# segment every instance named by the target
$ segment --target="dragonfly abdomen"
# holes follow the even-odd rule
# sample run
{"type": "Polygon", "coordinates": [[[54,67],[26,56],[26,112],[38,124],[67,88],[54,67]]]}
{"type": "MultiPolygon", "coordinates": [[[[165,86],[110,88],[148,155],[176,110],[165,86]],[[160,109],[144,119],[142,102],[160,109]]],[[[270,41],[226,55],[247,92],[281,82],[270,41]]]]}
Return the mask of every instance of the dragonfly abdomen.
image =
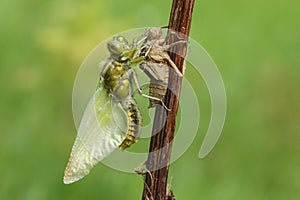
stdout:
{"type": "MultiPolygon", "coordinates": [[[[150,79],[149,91],[149,95],[156,98],[161,99],[159,100],[164,100],[168,85],[169,71],[169,67],[167,64],[163,63],[157,63],[148,61],[146,62],[140,66],[140,69],[142,69],[150,79]]],[[[149,99],[150,102],[149,107],[152,107],[156,105],[160,105],[161,103],[162,102],[154,99],[149,99]]]]}
{"type": "MultiPolygon", "coordinates": [[[[163,82],[158,83],[156,82],[150,82],[149,91],[149,95],[155,97],[159,99],[164,100],[167,89],[167,83],[163,82]]],[[[157,100],[151,99],[149,99],[150,103],[149,106],[150,108],[156,105],[162,104],[161,103],[161,102],[157,100]]]]}
{"type": "Polygon", "coordinates": [[[133,100],[135,99],[131,99],[129,103],[127,112],[128,118],[128,129],[126,134],[126,138],[123,141],[119,146],[119,148],[123,150],[129,147],[137,141],[136,138],[140,135],[141,131],[141,129],[142,117],[135,101],[133,100]]]}

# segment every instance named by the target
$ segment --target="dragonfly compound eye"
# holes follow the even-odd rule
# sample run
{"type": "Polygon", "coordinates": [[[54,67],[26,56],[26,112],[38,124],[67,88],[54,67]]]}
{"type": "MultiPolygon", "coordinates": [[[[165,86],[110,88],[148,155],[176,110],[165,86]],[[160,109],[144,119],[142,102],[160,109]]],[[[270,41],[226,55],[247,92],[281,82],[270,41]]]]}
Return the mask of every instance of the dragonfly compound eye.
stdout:
{"type": "Polygon", "coordinates": [[[119,55],[123,52],[125,51],[123,50],[128,50],[129,48],[128,41],[122,36],[116,36],[118,37],[114,37],[111,41],[108,42],[107,47],[109,51],[111,54],[112,55],[119,55]]]}

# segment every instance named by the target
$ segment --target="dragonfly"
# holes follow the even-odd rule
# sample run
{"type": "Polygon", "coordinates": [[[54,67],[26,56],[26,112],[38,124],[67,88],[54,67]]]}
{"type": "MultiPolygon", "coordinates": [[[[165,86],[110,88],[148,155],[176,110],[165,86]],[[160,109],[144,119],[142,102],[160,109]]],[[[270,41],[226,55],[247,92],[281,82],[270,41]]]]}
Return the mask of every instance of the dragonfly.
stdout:
{"type": "Polygon", "coordinates": [[[149,95],[145,94],[140,88],[138,81],[136,70],[140,67],[148,72],[150,79],[156,79],[165,84],[167,80],[165,79],[166,74],[162,77],[155,74],[160,72],[159,66],[151,66],[150,61],[153,60],[159,63],[165,60],[171,60],[164,51],[168,48],[157,49],[162,36],[151,32],[157,33],[157,29],[147,29],[143,35],[135,39],[130,43],[122,36],[115,37],[107,43],[107,48],[111,56],[103,62],[96,90],[86,107],[78,129],[78,133],[72,149],[70,157],[65,172],[63,180],[65,184],[69,184],[78,181],[87,175],[93,167],[117,148],[124,150],[136,142],[141,132],[142,117],[136,102],[133,96],[136,87],[137,92],[144,97],[148,98],[151,102],[155,103],[159,102],[165,109],[169,110],[165,105],[162,98],[163,94],[155,94],[155,90],[152,89],[149,95]]]}

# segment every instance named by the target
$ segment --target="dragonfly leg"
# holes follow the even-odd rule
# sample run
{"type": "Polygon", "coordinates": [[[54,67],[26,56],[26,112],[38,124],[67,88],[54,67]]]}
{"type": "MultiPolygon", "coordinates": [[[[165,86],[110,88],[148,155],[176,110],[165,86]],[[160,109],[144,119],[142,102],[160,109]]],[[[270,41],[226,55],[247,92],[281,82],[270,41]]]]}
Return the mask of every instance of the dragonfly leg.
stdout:
{"type": "Polygon", "coordinates": [[[168,61],[171,66],[175,71],[178,75],[179,77],[183,77],[183,75],[179,70],[176,65],[171,59],[169,56],[165,56],[164,58],[168,61]]]}
{"type": "Polygon", "coordinates": [[[166,110],[171,111],[171,109],[170,109],[164,104],[163,100],[149,95],[143,93],[140,87],[135,73],[133,73],[133,78],[139,94],[144,97],[155,100],[160,101],[162,105],[166,110]]]}
{"type": "Polygon", "coordinates": [[[145,53],[145,57],[147,57],[152,48],[152,46],[149,46],[149,47],[145,53]]]}

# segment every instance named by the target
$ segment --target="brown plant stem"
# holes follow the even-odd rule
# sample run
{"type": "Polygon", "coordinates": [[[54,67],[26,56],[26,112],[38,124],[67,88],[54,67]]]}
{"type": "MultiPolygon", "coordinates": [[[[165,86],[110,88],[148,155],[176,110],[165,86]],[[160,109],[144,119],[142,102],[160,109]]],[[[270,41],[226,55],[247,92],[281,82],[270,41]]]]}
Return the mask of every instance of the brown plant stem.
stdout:
{"type": "MultiPolygon", "coordinates": [[[[174,70],[170,70],[169,79],[169,87],[164,100],[167,107],[171,109],[171,111],[167,111],[162,107],[160,106],[156,108],[151,140],[148,159],[146,163],[146,167],[149,171],[146,175],[142,200],[158,200],[175,199],[172,191],[167,194],[167,183],[169,166],[172,147],[172,141],[174,137],[174,133],[178,108],[178,102],[181,88],[182,78],[177,75],[174,70]]],[[[169,34],[168,41],[170,44],[180,39],[178,37],[174,37],[170,32],[175,31],[181,34],[186,38],[188,38],[190,30],[192,15],[194,4],[194,0],[173,0],[173,2],[169,22],[169,34]]],[[[170,57],[181,72],[184,72],[184,68],[186,51],[186,45],[180,45],[172,47],[172,52],[177,52],[177,54],[173,53],[170,53],[170,57]]]]}

